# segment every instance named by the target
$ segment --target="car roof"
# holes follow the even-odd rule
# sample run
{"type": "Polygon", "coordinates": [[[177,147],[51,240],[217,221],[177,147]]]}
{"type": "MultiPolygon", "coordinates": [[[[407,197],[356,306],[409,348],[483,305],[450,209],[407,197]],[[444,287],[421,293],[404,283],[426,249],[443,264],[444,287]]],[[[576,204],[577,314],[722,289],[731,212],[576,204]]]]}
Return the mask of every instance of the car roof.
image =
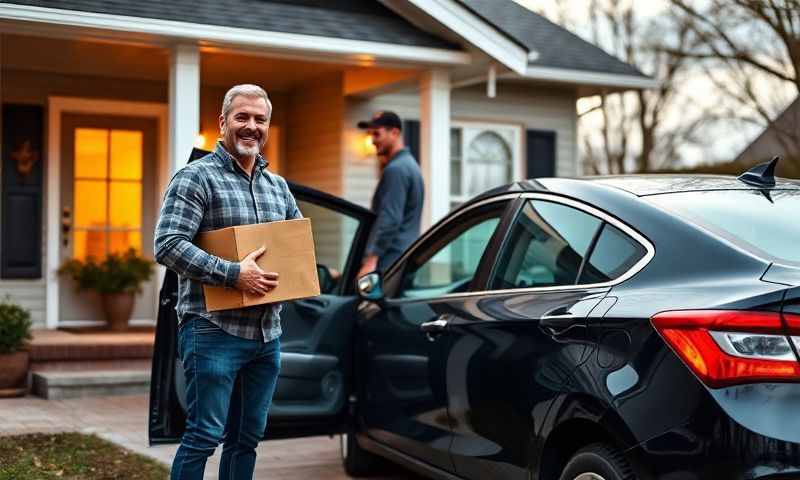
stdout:
{"type": "MultiPolygon", "coordinates": [[[[492,189],[474,198],[470,203],[498,195],[510,193],[541,192],[570,195],[576,185],[603,190],[614,189],[624,191],[637,196],[643,196],[692,191],[729,190],[761,190],[765,188],[749,185],[733,176],[696,174],[692,175],[657,174],[636,174],[630,175],[592,176],[573,178],[568,177],[531,179],[513,183],[492,189]]],[[[775,186],[768,189],[800,190],[800,182],[788,179],[776,178],[775,186]]]]}

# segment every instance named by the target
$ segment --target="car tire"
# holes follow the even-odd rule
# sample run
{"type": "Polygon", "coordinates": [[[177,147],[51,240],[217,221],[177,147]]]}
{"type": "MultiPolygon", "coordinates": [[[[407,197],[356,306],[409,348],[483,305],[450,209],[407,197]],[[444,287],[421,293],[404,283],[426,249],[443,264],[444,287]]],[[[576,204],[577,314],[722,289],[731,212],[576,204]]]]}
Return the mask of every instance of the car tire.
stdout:
{"type": "Polygon", "coordinates": [[[609,445],[600,443],[590,445],[581,449],[573,455],[561,473],[560,480],[636,480],[637,478],[629,462],[619,450],[609,445]]]}
{"type": "Polygon", "coordinates": [[[367,477],[381,473],[385,470],[386,462],[383,458],[376,455],[362,448],[358,443],[354,433],[341,434],[340,441],[340,449],[343,466],[346,474],[352,477],[367,477]]]}

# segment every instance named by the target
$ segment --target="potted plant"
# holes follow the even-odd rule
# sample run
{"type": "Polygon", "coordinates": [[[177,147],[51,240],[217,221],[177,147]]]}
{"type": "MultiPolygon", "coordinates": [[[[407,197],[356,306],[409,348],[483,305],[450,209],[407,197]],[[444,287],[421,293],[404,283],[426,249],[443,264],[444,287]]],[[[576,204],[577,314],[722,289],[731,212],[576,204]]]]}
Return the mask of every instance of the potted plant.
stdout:
{"type": "Polygon", "coordinates": [[[59,269],[59,273],[69,275],[74,281],[79,291],[93,290],[100,294],[103,311],[110,329],[114,331],[123,331],[127,329],[129,320],[134,306],[135,294],[141,290],[141,285],[151,277],[153,270],[153,262],[141,257],[134,249],[129,249],[125,254],[109,254],[101,263],[90,257],[86,260],[73,259],[68,261],[59,269]]]}
{"type": "Polygon", "coordinates": [[[28,311],[6,299],[0,302],[0,397],[16,396],[23,395],[26,390],[27,377],[29,362],[29,352],[23,348],[27,341],[31,339],[31,319],[28,311]]]}

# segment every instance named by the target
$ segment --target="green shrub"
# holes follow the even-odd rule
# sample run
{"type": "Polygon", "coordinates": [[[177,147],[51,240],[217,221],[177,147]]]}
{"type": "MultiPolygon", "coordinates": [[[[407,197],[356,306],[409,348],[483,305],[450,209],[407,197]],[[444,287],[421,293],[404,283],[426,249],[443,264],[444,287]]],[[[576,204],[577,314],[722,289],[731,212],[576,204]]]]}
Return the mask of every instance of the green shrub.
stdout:
{"type": "Polygon", "coordinates": [[[78,290],[93,290],[103,294],[108,293],[139,292],[142,284],[151,277],[153,270],[153,263],[139,256],[133,248],[124,254],[110,254],[101,263],[90,257],[85,261],[74,259],[68,261],[59,269],[59,273],[69,275],[76,283],[78,290]]]}
{"type": "Polygon", "coordinates": [[[11,302],[8,298],[0,302],[0,354],[4,354],[13,353],[20,349],[31,337],[30,329],[32,325],[29,312],[23,308],[11,302]]]}

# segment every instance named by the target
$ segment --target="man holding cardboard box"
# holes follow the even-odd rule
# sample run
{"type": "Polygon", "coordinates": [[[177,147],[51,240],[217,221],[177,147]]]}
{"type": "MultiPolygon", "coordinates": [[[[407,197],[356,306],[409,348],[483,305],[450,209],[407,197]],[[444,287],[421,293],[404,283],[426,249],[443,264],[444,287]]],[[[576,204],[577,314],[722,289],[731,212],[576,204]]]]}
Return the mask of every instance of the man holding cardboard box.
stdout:
{"type": "Polygon", "coordinates": [[[280,304],[270,303],[211,312],[206,308],[203,285],[235,289],[250,297],[265,297],[279,286],[278,273],[264,271],[256,262],[266,251],[263,246],[245,256],[241,261],[227,260],[200,248],[194,243],[199,233],[231,227],[301,218],[301,214],[284,178],[266,171],[266,162],[260,154],[267,138],[272,107],[265,91],[256,85],[237,85],[226,93],[219,119],[221,135],[214,152],[184,167],[173,178],[166,192],[155,232],[156,260],[179,274],[177,311],[179,322],[178,351],[183,364],[187,385],[187,418],[186,429],[172,465],[171,479],[202,479],[207,459],[222,440],[223,448],[219,470],[219,479],[252,479],[256,456],[255,449],[265,430],[268,412],[280,368],[280,304]]]}

